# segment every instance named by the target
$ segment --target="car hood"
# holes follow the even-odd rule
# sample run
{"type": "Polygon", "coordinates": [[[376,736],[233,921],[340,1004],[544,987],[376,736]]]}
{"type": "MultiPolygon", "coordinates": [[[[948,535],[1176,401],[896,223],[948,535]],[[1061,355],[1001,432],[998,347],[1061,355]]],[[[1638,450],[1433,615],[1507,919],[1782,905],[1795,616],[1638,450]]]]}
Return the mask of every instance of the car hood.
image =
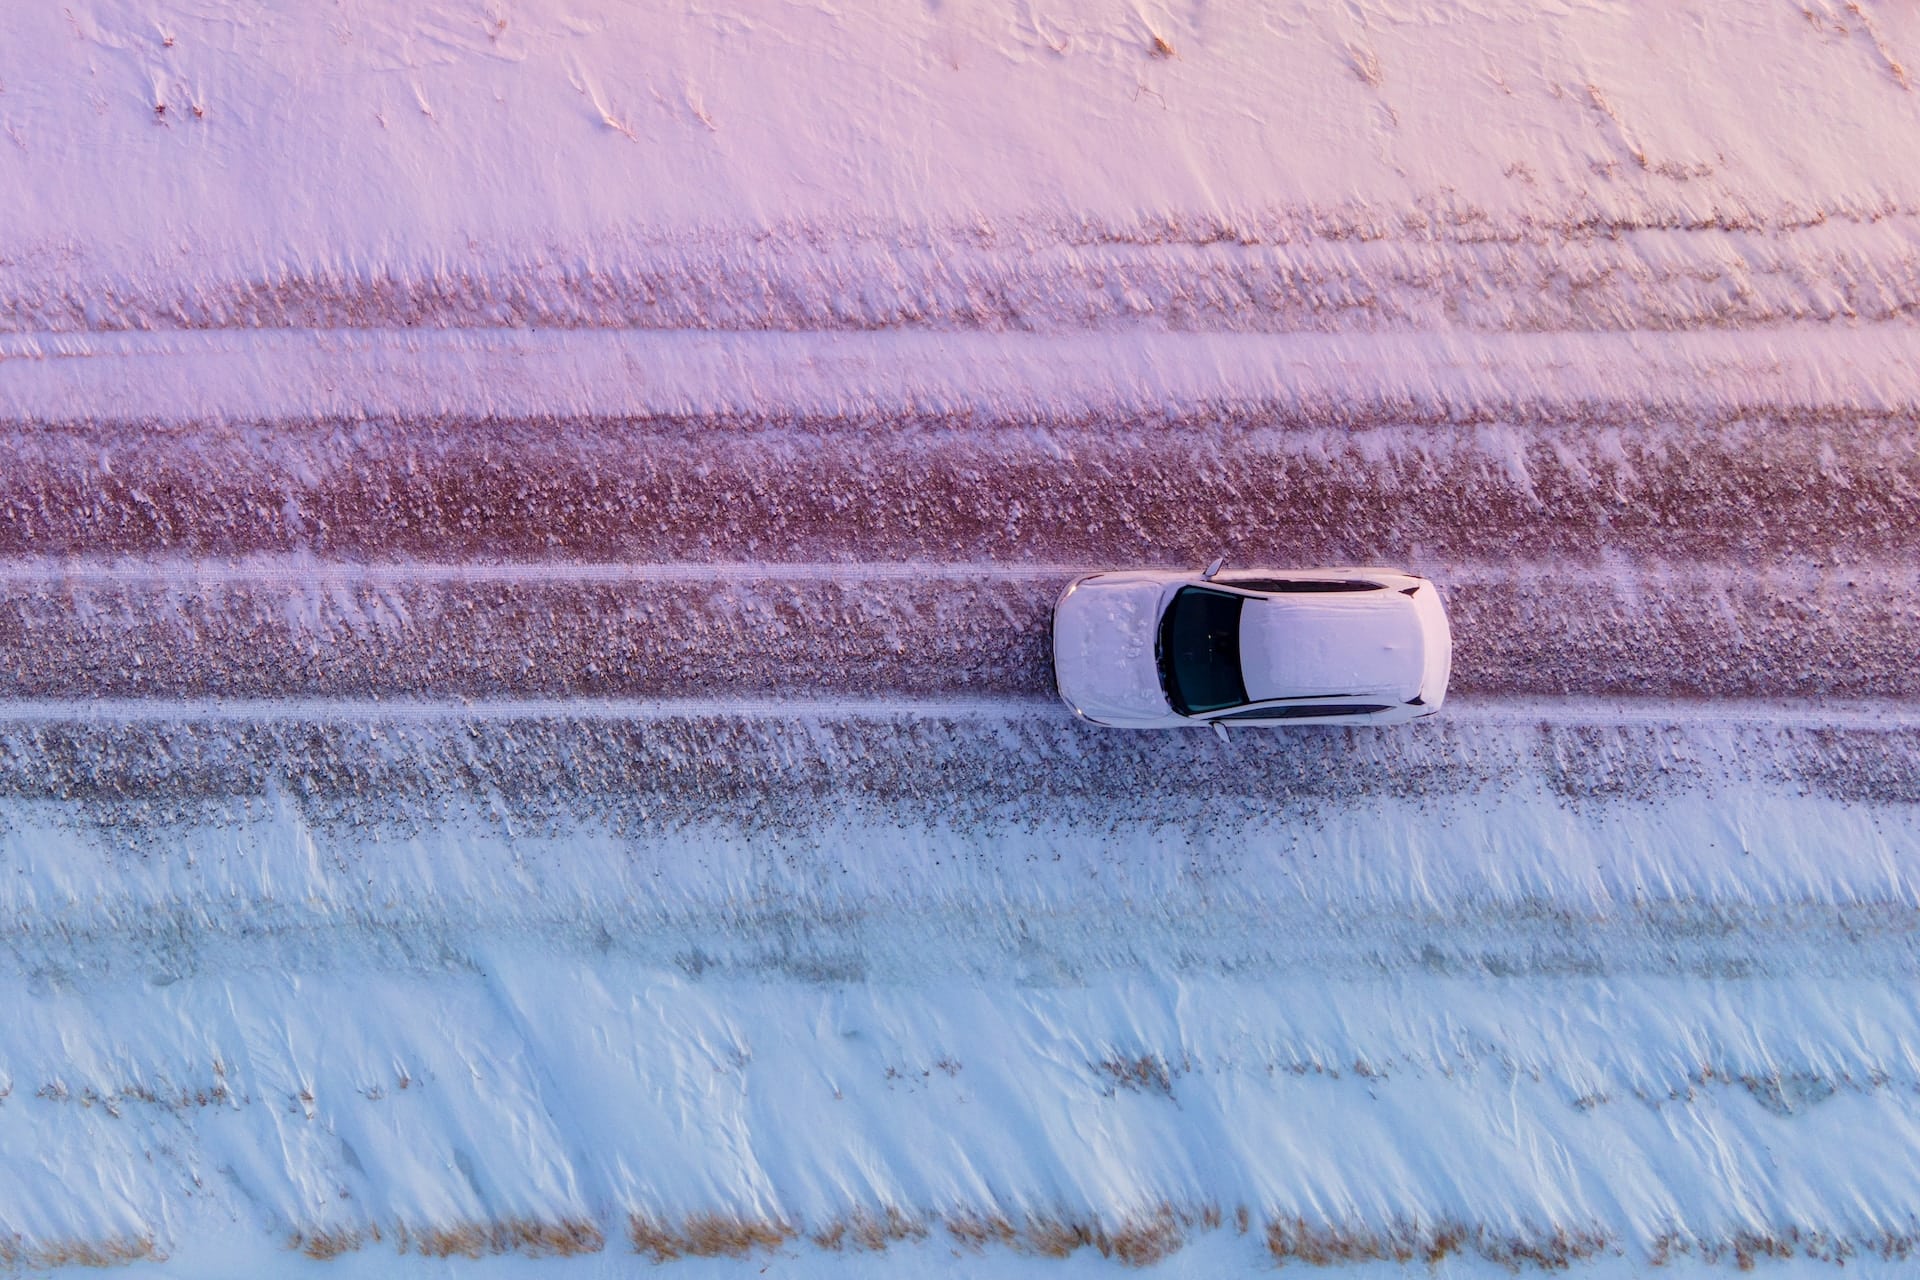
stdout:
{"type": "Polygon", "coordinates": [[[1115,576],[1081,581],[1056,607],[1054,622],[1055,669],[1062,696],[1085,715],[1099,721],[1129,721],[1167,718],[1172,712],[1160,682],[1155,657],[1156,635],[1166,583],[1115,576]]]}

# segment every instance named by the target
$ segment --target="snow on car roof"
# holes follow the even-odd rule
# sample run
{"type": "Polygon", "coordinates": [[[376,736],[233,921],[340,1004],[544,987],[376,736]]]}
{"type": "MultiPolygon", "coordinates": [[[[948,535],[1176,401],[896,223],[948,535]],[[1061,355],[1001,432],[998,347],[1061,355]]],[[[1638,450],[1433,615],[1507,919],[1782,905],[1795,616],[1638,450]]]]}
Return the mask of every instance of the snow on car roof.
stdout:
{"type": "Polygon", "coordinates": [[[1421,685],[1425,645],[1416,609],[1408,598],[1389,590],[1351,594],[1317,594],[1249,601],[1241,616],[1240,655],[1248,695],[1253,701],[1300,696],[1387,693],[1400,702],[1416,696],[1421,685]]]}

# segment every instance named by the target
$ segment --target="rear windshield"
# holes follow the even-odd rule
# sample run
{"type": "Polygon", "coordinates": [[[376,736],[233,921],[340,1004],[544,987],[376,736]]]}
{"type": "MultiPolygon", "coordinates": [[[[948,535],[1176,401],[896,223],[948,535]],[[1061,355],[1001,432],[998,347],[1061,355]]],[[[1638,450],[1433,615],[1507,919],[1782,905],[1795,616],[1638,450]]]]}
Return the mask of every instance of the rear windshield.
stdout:
{"type": "Polygon", "coordinates": [[[1177,593],[1162,619],[1156,648],[1162,682],[1170,703],[1181,715],[1193,715],[1241,705],[1248,701],[1240,664],[1240,614],[1245,597],[1188,585],[1177,593]]]}

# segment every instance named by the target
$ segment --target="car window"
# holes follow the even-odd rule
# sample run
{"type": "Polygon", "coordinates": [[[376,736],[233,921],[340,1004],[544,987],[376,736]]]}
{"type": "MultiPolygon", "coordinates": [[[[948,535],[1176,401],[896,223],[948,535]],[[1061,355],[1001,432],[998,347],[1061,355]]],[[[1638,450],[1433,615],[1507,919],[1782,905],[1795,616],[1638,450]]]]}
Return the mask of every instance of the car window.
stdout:
{"type": "Polygon", "coordinates": [[[1345,579],[1234,578],[1221,580],[1229,585],[1248,590],[1280,594],[1375,591],[1384,589],[1381,584],[1367,580],[1345,579]]]}
{"type": "Polygon", "coordinates": [[[1156,649],[1162,683],[1171,705],[1180,715],[1192,715],[1242,705],[1248,700],[1240,663],[1240,614],[1247,597],[1190,585],[1177,592],[1162,618],[1156,649]]]}
{"type": "Polygon", "coordinates": [[[1219,721],[1272,721],[1321,717],[1335,717],[1371,714],[1387,710],[1388,706],[1369,704],[1324,704],[1314,705],[1270,706],[1239,711],[1216,717],[1219,721]]]}

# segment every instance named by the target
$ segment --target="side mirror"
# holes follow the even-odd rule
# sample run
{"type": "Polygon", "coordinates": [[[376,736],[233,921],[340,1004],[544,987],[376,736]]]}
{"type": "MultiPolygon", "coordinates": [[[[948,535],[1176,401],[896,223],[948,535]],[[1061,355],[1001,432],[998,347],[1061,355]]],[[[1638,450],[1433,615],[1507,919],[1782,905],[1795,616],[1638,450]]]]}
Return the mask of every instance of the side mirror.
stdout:
{"type": "Polygon", "coordinates": [[[1230,740],[1227,728],[1224,722],[1217,720],[1210,722],[1212,729],[1217,737],[1223,742],[1227,742],[1230,740]]]}
{"type": "Polygon", "coordinates": [[[1203,580],[1212,580],[1224,566],[1228,557],[1224,553],[1212,561],[1203,572],[1203,580]]]}

